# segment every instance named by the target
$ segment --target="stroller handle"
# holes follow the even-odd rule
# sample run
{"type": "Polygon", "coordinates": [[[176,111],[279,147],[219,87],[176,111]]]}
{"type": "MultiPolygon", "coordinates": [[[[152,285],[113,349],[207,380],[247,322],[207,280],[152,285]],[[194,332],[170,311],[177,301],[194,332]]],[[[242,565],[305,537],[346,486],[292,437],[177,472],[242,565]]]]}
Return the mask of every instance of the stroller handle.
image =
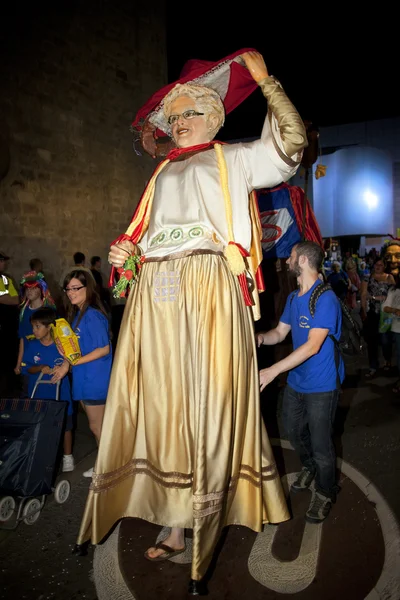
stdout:
{"type": "Polygon", "coordinates": [[[59,399],[60,383],[61,383],[60,379],[56,384],[54,384],[50,381],[46,380],[45,382],[43,379],[43,373],[41,372],[35,383],[31,396],[31,400],[32,399],[36,396],[35,395],[38,385],[42,384],[56,385],[56,395],[55,400],[58,401],[59,399]]]}

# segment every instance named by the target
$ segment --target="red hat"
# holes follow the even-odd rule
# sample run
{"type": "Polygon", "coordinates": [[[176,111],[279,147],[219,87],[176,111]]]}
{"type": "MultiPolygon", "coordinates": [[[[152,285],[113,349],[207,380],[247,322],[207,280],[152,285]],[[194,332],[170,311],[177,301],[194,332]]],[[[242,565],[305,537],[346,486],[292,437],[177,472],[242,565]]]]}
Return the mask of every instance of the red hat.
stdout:
{"type": "Polygon", "coordinates": [[[220,96],[227,114],[233,110],[242,102],[257,88],[257,84],[246,67],[241,55],[254,49],[244,48],[216,62],[192,59],[186,62],[182,70],[180,79],[162,88],[151,96],[149,100],[138,111],[131,127],[137,131],[142,132],[145,121],[152,124],[153,132],[158,128],[157,134],[164,135],[170,130],[163,112],[163,101],[166,95],[178,84],[190,83],[198,85],[203,85],[216,91],[220,96]]]}

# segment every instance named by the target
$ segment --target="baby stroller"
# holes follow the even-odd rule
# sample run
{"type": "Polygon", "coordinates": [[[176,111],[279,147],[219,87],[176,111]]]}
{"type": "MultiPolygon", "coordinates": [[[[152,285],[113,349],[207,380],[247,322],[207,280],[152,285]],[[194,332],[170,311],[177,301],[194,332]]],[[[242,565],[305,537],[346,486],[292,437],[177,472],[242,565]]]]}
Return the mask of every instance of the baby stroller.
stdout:
{"type": "Polygon", "coordinates": [[[36,522],[45,503],[46,496],[54,492],[55,502],[62,504],[66,502],[70,494],[70,482],[65,479],[56,482],[60,443],[63,433],[63,429],[68,402],[59,401],[60,382],[53,384],[49,381],[43,381],[40,373],[30,398],[22,399],[0,399],[0,529],[15,529],[22,520],[27,526],[36,522]],[[45,400],[35,399],[37,388],[46,384],[55,386],[55,400],[45,400]]]}

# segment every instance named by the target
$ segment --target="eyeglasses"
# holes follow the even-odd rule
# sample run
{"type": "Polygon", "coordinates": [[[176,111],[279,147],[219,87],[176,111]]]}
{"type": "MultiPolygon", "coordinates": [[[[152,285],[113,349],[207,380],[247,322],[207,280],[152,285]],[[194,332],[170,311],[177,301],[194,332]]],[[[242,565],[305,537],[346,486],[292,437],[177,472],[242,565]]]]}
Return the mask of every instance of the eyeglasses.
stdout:
{"type": "Polygon", "coordinates": [[[168,125],[172,125],[177,122],[178,122],[179,118],[182,117],[186,120],[189,120],[197,116],[203,116],[204,114],[191,109],[186,111],[179,115],[180,114],[174,114],[169,116],[168,121],[168,125]]]}
{"type": "Polygon", "coordinates": [[[391,262],[395,260],[400,260],[400,253],[396,253],[390,254],[389,253],[385,256],[385,260],[388,262],[391,262]]]}
{"type": "Polygon", "coordinates": [[[62,290],[66,293],[72,292],[76,292],[86,287],[87,286],[83,285],[79,287],[64,288],[66,289],[62,290]]]}

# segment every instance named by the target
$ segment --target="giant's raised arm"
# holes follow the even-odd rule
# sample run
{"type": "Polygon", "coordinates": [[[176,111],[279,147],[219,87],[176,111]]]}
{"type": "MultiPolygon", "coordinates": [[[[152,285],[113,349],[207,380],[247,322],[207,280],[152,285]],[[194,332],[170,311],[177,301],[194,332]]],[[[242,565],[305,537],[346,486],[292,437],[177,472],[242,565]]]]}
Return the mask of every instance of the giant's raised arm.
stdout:
{"type": "Polygon", "coordinates": [[[268,103],[268,112],[261,137],[262,142],[268,145],[272,142],[281,159],[290,166],[294,167],[300,163],[303,149],[308,145],[306,132],[304,124],[298,112],[285,93],[280,83],[273,77],[269,76],[263,57],[258,52],[248,52],[241,55],[253,78],[259,85],[268,103]]]}

